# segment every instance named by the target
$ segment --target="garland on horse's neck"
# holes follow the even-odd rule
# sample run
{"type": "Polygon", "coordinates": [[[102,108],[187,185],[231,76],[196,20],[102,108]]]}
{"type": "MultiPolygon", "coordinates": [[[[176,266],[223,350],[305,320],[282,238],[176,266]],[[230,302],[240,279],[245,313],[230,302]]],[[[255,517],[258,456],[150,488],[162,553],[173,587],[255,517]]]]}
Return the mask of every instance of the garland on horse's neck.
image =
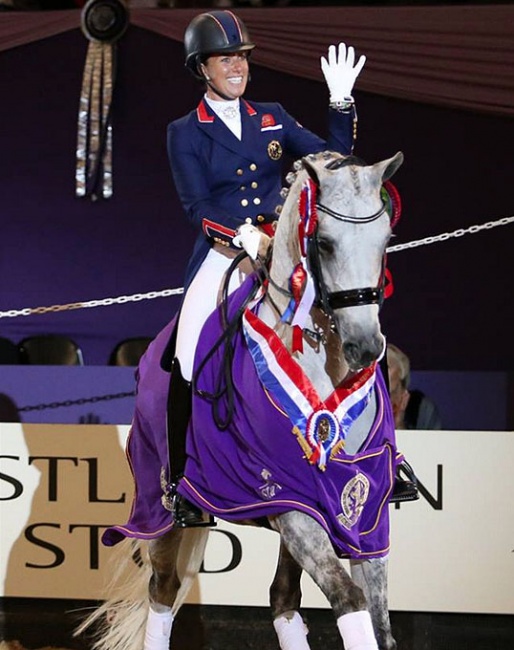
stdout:
{"type": "Polygon", "coordinates": [[[292,352],[303,352],[303,331],[316,297],[315,285],[307,263],[308,250],[310,241],[315,234],[318,224],[318,218],[316,204],[317,193],[318,187],[311,178],[307,177],[302,183],[298,203],[298,217],[297,236],[299,261],[293,267],[288,283],[291,297],[287,306],[281,317],[281,321],[292,326],[292,352]]]}
{"type": "MultiPolygon", "coordinates": [[[[290,328],[291,343],[288,347],[292,353],[303,352],[303,332],[317,345],[321,342],[326,342],[333,328],[328,314],[328,322],[325,327],[314,330],[305,327],[316,299],[315,283],[309,269],[307,260],[309,244],[317,229],[318,221],[316,204],[318,188],[315,182],[306,174],[298,190],[288,198],[297,202],[298,216],[297,222],[293,221],[288,232],[288,243],[294,242],[294,251],[289,251],[298,262],[291,261],[292,271],[288,270],[287,287],[282,286],[283,279],[278,282],[273,279],[271,273],[271,257],[269,249],[267,258],[261,268],[265,279],[263,286],[269,303],[279,319],[275,326],[277,332],[282,325],[290,328]],[[287,303],[282,307],[282,297],[287,298],[287,303]]],[[[277,261],[273,263],[276,270],[277,261]]],[[[321,315],[324,309],[319,309],[321,315]]]]}

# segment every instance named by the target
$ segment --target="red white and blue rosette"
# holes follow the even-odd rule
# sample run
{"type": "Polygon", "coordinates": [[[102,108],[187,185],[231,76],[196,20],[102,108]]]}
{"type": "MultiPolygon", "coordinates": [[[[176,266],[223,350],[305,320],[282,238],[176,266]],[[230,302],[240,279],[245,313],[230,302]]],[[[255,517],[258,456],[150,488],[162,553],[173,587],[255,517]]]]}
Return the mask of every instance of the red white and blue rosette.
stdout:
{"type": "Polygon", "coordinates": [[[360,371],[353,377],[350,385],[344,383],[336,388],[325,400],[321,399],[310,380],[274,331],[260,319],[251,309],[247,308],[243,316],[243,330],[248,348],[254,362],[260,381],[273,400],[289,417],[293,426],[293,430],[309,462],[316,465],[323,470],[330,459],[343,447],[346,436],[353,423],[368,405],[375,381],[375,373],[376,363],[360,371]]]}

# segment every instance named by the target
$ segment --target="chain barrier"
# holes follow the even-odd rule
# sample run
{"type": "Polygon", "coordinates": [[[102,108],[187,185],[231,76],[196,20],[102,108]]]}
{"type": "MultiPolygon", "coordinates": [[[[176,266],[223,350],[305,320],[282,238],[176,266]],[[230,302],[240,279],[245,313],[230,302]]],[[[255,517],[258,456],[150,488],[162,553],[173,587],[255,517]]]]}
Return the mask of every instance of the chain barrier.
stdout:
{"type": "MultiPolygon", "coordinates": [[[[14,310],[0,311],[0,318],[10,318],[35,314],[53,313],[63,311],[108,306],[115,304],[125,304],[129,302],[136,302],[179,295],[183,293],[183,288],[154,291],[110,298],[43,307],[29,308],[14,310]]],[[[514,222],[514,215],[464,229],[458,229],[452,232],[442,234],[388,247],[387,252],[392,253],[440,242],[470,234],[475,234],[483,230],[488,230],[495,227],[507,225],[514,222]]],[[[83,398],[25,406],[18,409],[20,413],[97,403],[135,396],[135,391],[130,391],[87,398],[83,398]]]]}
{"type": "MultiPolygon", "coordinates": [[[[183,294],[183,288],[175,288],[123,296],[58,305],[0,311],[0,319],[38,314],[53,313],[63,311],[114,305],[173,296],[183,294]]],[[[402,244],[391,246],[386,249],[388,254],[448,240],[470,234],[475,234],[483,230],[489,230],[495,227],[507,225],[514,222],[514,215],[463,229],[458,229],[452,232],[432,236],[402,244]]]]}
{"type": "Polygon", "coordinates": [[[11,318],[21,316],[27,316],[37,314],[42,314],[87,308],[92,308],[102,306],[110,306],[116,304],[124,304],[130,302],[135,302],[179,295],[183,293],[183,288],[167,289],[159,291],[153,291],[146,293],[140,293],[112,298],[101,299],[50,306],[45,306],[15,310],[0,311],[0,318],[11,318]]]}
{"type": "Polygon", "coordinates": [[[449,240],[449,239],[463,236],[467,234],[475,234],[483,230],[489,230],[495,227],[507,225],[514,222],[514,216],[509,217],[505,217],[495,221],[491,221],[480,225],[474,225],[465,229],[458,229],[452,232],[439,234],[441,235],[432,236],[402,244],[391,246],[387,248],[387,253],[398,252],[409,249],[412,249],[421,246],[449,240]]]}
{"type": "Polygon", "coordinates": [[[134,390],[129,392],[124,392],[99,396],[96,396],[88,398],[80,398],[73,400],[67,400],[60,402],[53,402],[27,406],[18,408],[18,412],[27,412],[40,411],[48,409],[53,409],[100,402],[107,401],[129,397],[133,397],[137,394],[134,390]]]}

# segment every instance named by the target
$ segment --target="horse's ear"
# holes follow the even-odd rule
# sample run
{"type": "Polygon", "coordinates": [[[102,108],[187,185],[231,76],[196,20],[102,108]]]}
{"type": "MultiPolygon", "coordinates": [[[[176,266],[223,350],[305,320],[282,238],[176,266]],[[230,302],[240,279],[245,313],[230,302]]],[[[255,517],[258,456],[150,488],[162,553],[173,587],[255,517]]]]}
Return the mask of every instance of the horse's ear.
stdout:
{"type": "Polygon", "coordinates": [[[377,164],[383,168],[382,175],[382,181],[386,181],[390,179],[402,164],[404,160],[404,155],[400,150],[392,157],[377,164]]]}
{"type": "Polygon", "coordinates": [[[309,176],[316,185],[318,187],[320,187],[320,181],[317,170],[313,163],[313,161],[309,160],[308,156],[301,159],[303,167],[307,172],[309,176]]]}

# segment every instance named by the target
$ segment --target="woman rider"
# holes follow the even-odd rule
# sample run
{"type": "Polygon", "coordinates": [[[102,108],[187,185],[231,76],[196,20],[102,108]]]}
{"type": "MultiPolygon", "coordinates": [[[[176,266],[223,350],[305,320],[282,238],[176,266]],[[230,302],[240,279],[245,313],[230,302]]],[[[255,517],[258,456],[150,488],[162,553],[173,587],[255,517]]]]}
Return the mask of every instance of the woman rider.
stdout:
{"type": "MultiPolygon", "coordinates": [[[[195,348],[204,322],[215,308],[223,276],[237,252],[233,240],[242,224],[251,224],[270,234],[273,222],[277,219],[276,207],[280,204],[284,153],[296,158],[329,149],[348,155],[353,151],[356,126],[356,115],[352,91],[354,83],[365,62],[363,55],[355,65],[354,49],[343,44],[329,47],[328,58],[321,58],[321,65],[330,93],[329,116],[329,137],[326,141],[304,128],[277,103],[259,103],[243,99],[249,77],[249,55],[255,47],[243,22],[229,10],[217,10],[197,15],[185,31],[186,66],[194,76],[205,84],[205,94],[195,110],[168,125],[168,154],[175,186],[187,216],[198,233],[186,274],[184,298],[179,317],[175,340],[171,340],[163,359],[163,367],[171,370],[168,416],[168,433],[170,453],[170,486],[173,495],[183,472],[185,460],[185,433],[190,414],[190,386],[195,348]]],[[[204,524],[201,513],[177,494],[173,506],[176,526],[204,524]]],[[[241,278],[234,273],[228,289],[232,291],[240,285],[241,278]]]]}

